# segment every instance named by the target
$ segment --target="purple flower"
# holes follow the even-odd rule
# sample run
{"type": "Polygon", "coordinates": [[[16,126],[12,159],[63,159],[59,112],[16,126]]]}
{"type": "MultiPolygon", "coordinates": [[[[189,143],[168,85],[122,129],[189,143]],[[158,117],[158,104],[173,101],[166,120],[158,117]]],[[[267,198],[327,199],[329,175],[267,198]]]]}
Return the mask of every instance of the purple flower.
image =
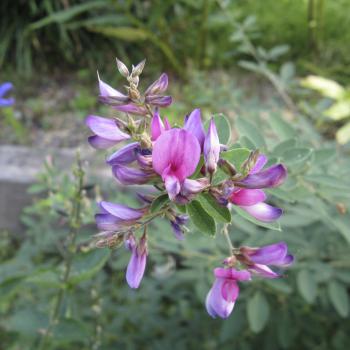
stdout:
{"type": "Polygon", "coordinates": [[[192,111],[190,115],[185,118],[185,122],[183,128],[191,133],[197,138],[199,143],[201,147],[201,149],[203,149],[205,137],[205,132],[202,121],[201,117],[201,113],[200,109],[196,109],[192,111]]]}
{"type": "Polygon", "coordinates": [[[114,120],[92,115],[91,115],[86,118],[85,123],[91,130],[95,135],[89,137],[88,142],[95,148],[102,149],[111,147],[120,142],[124,140],[130,139],[129,135],[121,131],[114,120]]]}
{"type": "Polygon", "coordinates": [[[214,275],[216,279],[206,298],[206,307],[208,314],[214,318],[219,317],[224,319],[228,318],[232,311],[239,294],[239,289],[237,281],[246,281],[251,279],[251,275],[248,271],[244,270],[239,271],[233,268],[214,268],[214,275]]]}
{"type": "Polygon", "coordinates": [[[13,98],[6,98],[4,97],[9,91],[13,89],[13,84],[9,82],[6,82],[0,85],[0,107],[7,107],[11,106],[15,103],[15,99],[13,98]]]}
{"type": "Polygon", "coordinates": [[[277,220],[283,213],[282,209],[270,205],[264,202],[266,199],[266,194],[260,189],[267,187],[275,187],[280,185],[285,179],[287,175],[287,169],[281,164],[276,165],[261,171],[267,161],[266,155],[259,155],[259,156],[255,165],[246,178],[238,182],[234,182],[236,187],[233,188],[229,197],[229,201],[234,204],[237,205],[257,219],[264,222],[271,222],[277,220]]]}
{"type": "Polygon", "coordinates": [[[145,209],[134,209],[121,204],[114,203],[103,201],[99,203],[100,213],[95,215],[95,219],[97,226],[100,230],[109,231],[114,231],[119,230],[125,227],[133,224],[143,216],[145,212],[145,209]]]}
{"type": "Polygon", "coordinates": [[[170,221],[171,226],[173,230],[175,237],[179,240],[183,240],[184,238],[184,230],[182,226],[186,224],[189,218],[187,215],[176,215],[174,219],[170,221]]]}
{"type": "Polygon", "coordinates": [[[284,242],[280,242],[275,244],[264,246],[259,248],[245,247],[240,247],[240,253],[244,256],[244,261],[247,265],[248,269],[252,272],[266,278],[276,278],[281,276],[269,268],[268,265],[283,267],[290,266],[294,261],[294,256],[288,253],[288,245],[284,242]]]}
{"type": "Polygon", "coordinates": [[[211,174],[215,172],[217,167],[217,163],[219,159],[220,149],[220,144],[218,135],[214,120],[213,121],[213,117],[210,122],[209,128],[207,133],[205,137],[203,153],[204,153],[204,157],[207,171],[211,174]]]}
{"type": "Polygon", "coordinates": [[[156,172],[161,175],[170,199],[174,201],[176,195],[180,193],[181,186],[186,178],[192,175],[195,171],[200,158],[200,146],[195,136],[183,129],[171,129],[161,134],[154,144],[152,156],[153,160],[153,167],[156,172]]]}
{"type": "Polygon", "coordinates": [[[169,106],[172,102],[172,98],[173,97],[169,96],[153,95],[149,95],[145,97],[145,102],[152,105],[161,107],[165,107],[169,106]]]}
{"type": "Polygon", "coordinates": [[[131,163],[137,159],[137,154],[136,152],[139,147],[139,143],[138,142],[134,142],[126,145],[108,157],[106,161],[110,166],[119,165],[129,164],[131,163]]]}
{"type": "Polygon", "coordinates": [[[151,133],[151,140],[154,141],[165,131],[165,127],[162,120],[161,119],[158,108],[156,108],[155,112],[151,121],[151,127],[150,125],[151,133]]]}
{"type": "Polygon", "coordinates": [[[125,102],[130,101],[129,97],[124,94],[113,88],[109,85],[101,80],[98,71],[97,73],[99,84],[100,96],[104,98],[110,98],[115,101],[115,103],[125,104],[125,102]]]}
{"type": "Polygon", "coordinates": [[[168,86],[168,78],[167,74],[163,73],[162,73],[160,77],[148,87],[145,93],[145,95],[157,95],[157,94],[165,92],[168,86]]]}
{"type": "Polygon", "coordinates": [[[135,105],[137,104],[129,103],[131,104],[121,105],[116,105],[115,108],[116,109],[122,112],[138,115],[146,115],[147,113],[147,109],[141,106],[135,105]]]}
{"type": "Polygon", "coordinates": [[[148,172],[140,168],[134,168],[121,165],[117,164],[119,165],[116,165],[112,166],[112,170],[113,174],[117,180],[119,180],[120,183],[124,185],[129,185],[144,184],[155,178],[156,174],[153,172],[148,172]]]}
{"type": "Polygon", "coordinates": [[[185,179],[181,187],[180,193],[177,195],[175,201],[180,204],[186,204],[190,202],[197,194],[201,192],[208,187],[210,183],[208,178],[201,178],[196,180],[190,179],[185,179]]]}
{"type": "Polygon", "coordinates": [[[130,234],[126,242],[126,246],[131,252],[131,257],[127,267],[126,275],[126,279],[129,286],[134,289],[138,288],[140,284],[144,274],[146,265],[148,251],[147,248],[147,238],[144,234],[140,239],[139,244],[137,244],[134,235],[130,234]]]}

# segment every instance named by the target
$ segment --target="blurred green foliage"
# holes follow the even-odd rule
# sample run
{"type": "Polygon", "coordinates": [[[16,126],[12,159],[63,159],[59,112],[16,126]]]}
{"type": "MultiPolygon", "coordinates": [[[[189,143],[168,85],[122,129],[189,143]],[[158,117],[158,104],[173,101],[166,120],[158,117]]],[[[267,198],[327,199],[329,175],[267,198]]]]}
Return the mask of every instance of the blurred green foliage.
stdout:
{"type": "Polygon", "coordinates": [[[63,1],[43,0],[14,1],[5,0],[0,3],[0,15],[2,19],[0,26],[0,67],[5,68],[13,64],[21,71],[28,74],[38,70],[51,70],[55,65],[59,71],[63,64],[70,67],[89,65],[93,67],[110,57],[118,56],[123,60],[137,61],[145,57],[164,69],[171,69],[179,75],[185,77],[187,68],[229,67],[236,60],[244,58],[239,46],[233,38],[238,24],[253,16],[257,17],[256,30],[250,34],[255,45],[270,49],[275,46],[287,43],[291,49],[286,59],[295,60],[301,68],[323,75],[330,75],[343,80],[349,78],[350,48],[343,43],[350,41],[349,29],[350,15],[348,10],[349,0],[292,0],[272,1],[243,0],[237,1],[215,0],[149,0],[145,1],[135,0],[122,1],[114,0],[79,0],[63,1]]]}

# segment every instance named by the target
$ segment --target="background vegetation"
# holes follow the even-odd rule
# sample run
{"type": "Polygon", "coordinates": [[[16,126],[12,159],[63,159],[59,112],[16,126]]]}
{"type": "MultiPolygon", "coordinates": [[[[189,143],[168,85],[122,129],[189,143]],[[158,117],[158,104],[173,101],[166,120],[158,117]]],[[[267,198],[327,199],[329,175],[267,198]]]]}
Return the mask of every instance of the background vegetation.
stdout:
{"type": "Polygon", "coordinates": [[[271,162],[283,161],[290,171],[287,183],[278,190],[271,190],[275,203],[286,211],[279,225],[258,226],[235,213],[230,235],[236,244],[260,245],[285,239],[298,260],[283,279],[272,281],[257,280],[241,288],[241,294],[231,318],[226,321],[211,319],[206,313],[203,301],[213,279],[212,268],[219,264],[226,253],[220,233],[214,240],[196,231],[183,242],[175,241],[167,222],[159,222],[150,233],[150,263],[140,289],[132,292],[125,284],[124,273],[129,254],[123,250],[94,249],[89,242],[94,231],[93,216],[102,191],[109,199],[136,205],[133,193],[125,193],[113,183],[91,177],[89,168],[78,162],[70,172],[62,173],[49,158],[45,171],[30,189],[36,200],[20,216],[26,230],[20,235],[10,232],[1,232],[0,259],[0,349],[24,349],[211,349],[328,349],[342,350],[349,348],[350,220],[349,144],[347,139],[336,140],[337,132],[348,123],[349,111],[349,63],[349,0],[216,1],[212,0],[122,1],[112,0],[90,1],[4,1],[0,5],[0,81],[14,81],[17,102],[13,109],[1,109],[0,129],[1,143],[19,143],[31,146],[76,146],[85,144],[87,132],[82,125],[83,118],[90,112],[108,115],[108,111],[96,103],[96,67],[107,81],[119,84],[113,59],[117,56],[129,63],[148,58],[144,85],[163,69],[171,74],[171,91],[177,103],[165,111],[174,123],[195,107],[201,107],[206,118],[215,113],[224,113],[231,119],[233,145],[260,149],[270,157],[271,162]],[[322,76],[339,82],[344,90],[337,96],[329,92],[332,82],[312,84],[298,80],[310,74],[322,76]],[[335,117],[329,110],[340,103],[343,117],[335,117]],[[70,258],[72,265],[70,277],[61,279],[70,258]],[[53,313],[57,313],[59,322],[50,322],[53,313]],[[43,336],[50,323],[50,336],[43,336]]]}

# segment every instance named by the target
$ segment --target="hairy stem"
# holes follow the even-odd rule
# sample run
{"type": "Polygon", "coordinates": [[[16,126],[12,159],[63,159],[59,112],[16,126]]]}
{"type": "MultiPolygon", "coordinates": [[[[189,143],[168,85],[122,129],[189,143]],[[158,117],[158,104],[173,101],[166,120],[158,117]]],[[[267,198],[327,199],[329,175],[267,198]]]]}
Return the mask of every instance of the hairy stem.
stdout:
{"type": "Polygon", "coordinates": [[[49,339],[50,334],[54,325],[58,323],[62,304],[66,290],[66,286],[69,279],[72,264],[74,256],[77,250],[76,247],[76,240],[81,224],[81,207],[83,187],[84,178],[84,174],[79,153],[77,155],[77,167],[74,172],[74,174],[76,181],[76,186],[73,201],[73,206],[70,217],[70,231],[68,237],[68,244],[67,251],[64,263],[64,273],[62,279],[62,286],[58,292],[49,324],[38,346],[38,350],[44,350],[49,339]]]}

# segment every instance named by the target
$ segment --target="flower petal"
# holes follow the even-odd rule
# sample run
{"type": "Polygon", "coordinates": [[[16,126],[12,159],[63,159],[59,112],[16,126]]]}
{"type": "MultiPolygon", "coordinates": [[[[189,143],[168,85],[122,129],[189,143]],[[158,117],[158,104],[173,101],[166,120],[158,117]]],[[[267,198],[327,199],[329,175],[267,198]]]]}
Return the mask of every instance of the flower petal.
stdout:
{"type": "Polygon", "coordinates": [[[209,128],[205,138],[203,150],[206,167],[207,171],[211,173],[215,172],[217,167],[217,163],[219,159],[220,149],[220,143],[215,123],[213,117],[210,122],[209,128]]]}
{"type": "Polygon", "coordinates": [[[99,136],[95,135],[94,136],[90,136],[88,139],[89,144],[93,147],[97,149],[106,149],[111,147],[115,145],[118,142],[114,141],[108,140],[99,136]]]}
{"type": "Polygon", "coordinates": [[[135,248],[132,250],[132,254],[129,262],[127,268],[126,275],[126,279],[129,286],[134,289],[138,288],[140,284],[144,274],[146,265],[147,258],[147,254],[146,253],[140,254],[139,255],[138,250],[139,249],[135,248]]]}
{"type": "Polygon", "coordinates": [[[260,154],[253,168],[252,170],[251,168],[250,174],[254,174],[260,172],[263,168],[267,162],[268,161],[267,157],[263,154],[260,154]]]}
{"type": "Polygon", "coordinates": [[[225,280],[223,284],[222,285],[221,293],[224,299],[228,302],[235,302],[238,297],[239,293],[239,288],[237,282],[233,280],[225,280]]]}
{"type": "Polygon", "coordinates": [[[119,111],[132,114],[139,115],[145,115],[147,114],[147,110],[143,107],[139,107],[131,103],[130,104],[114,106],[114,108],[118,110],[119,111]]]}
{"type": "Polygon", "coordinates": [[[99,204],[102,209],[106,212],[113,216],[122,220],[126,220],[127,221],[132,220],[136,220],[142,217],[145,210],[141,209],[134,209],[127,206],[121,204],[103,201],[102,200],[99,204]]]}
{"type": "Polygon", "coordinates": [[[271,270],[268,266],[261,264],[255,264],[251,266],[249,266],[249,270],[256,274],[261,276],[262,277],[270,279],[279,278],[280,276],[279,274],[271,270]]]}
{"type": "Polygon", "coordinates": [[[171,175],[167,175],[164,179],[165,187],[168,193],[169,197],[170,200],[174,200],[177,194],[179,194],[181,187],[179,180],[176,176],[171,175]]]}
{"type": "Polygon", "coordinates": [[[172,102],[172,97],[170,96],[152,95],[147,95],[145,99],[146,102],[152,105],[158,106],[161,107],[165,107],[169,106],[172,102]]]}
{"type": "Polygon", "coordinates": [[[160,117],[159,113],[158,108],[157,108],[152,118],[151,123],[150,130],[151,128],[151,140],[154,141],[165,131],[165,128],[163,122],[160,117]]]}
{"type": "Polygon", "coordinates": [[[251,279],[251,277],[250,273],[246,270],[239,270],[239,271],[233,268],[215,268],[214,271],[214,275],[218,278],[222,278],[235,280],[242,281],[246,281],[251,279]]]}
{"type": "Polygon", "coordinates": [[[183,230],[182,229],[178,223],[174,222],[171,221],[170,223],[174,233],[175,237],[179,240],[183,240],[184,238],[183,230]]]}
{"type": "Polygon", "coordinates": [[[266,195],[265,194],[262,190],[256,189],[239,189],[234,191],[230,197],[230,202],[237,205],[249,206],[262,202],[266,199],[266,195]]]}
{"type": "Polygon", "coordinates": [[[139,169],[123,166],[125,165],[114,165],[112,168],[112,172],[115,177],[121,184],[125,185],[129,185],[144,184],[150,181],[153,176],[152,174],[149,174],[142,170],[143,169],[139,169]]]}
{"type": "Polygon", "coordinates": [[[157,140],[154,144],[152,156],[153,158],[153,167],[156,172],[162,176],[171,175],[175,176],[181,182],[187,177],[193,174],[196,169],[200,156],[200,146],[196,138],[190,133],[182,129],[170,129],[172,130],[165,131],[157,140]],[[163,172],[167,169],[166,173],[163,172]]]}
{"type": "Polygon", "coordinates": [[[126,145],[108,157],[106,161],[109,165],[114,166],[112,165],[128,164],[136,160],[137,158],[136,151],[139,146],[139,142],[135,142],[126,145]]]}
{"type": "Polygon", "coordinates": [[[145,93],[145,95],[155,95],[157,94],[162,93],[167,90],[168,84],[168,77],[166,73],[162,73],[160,77],[148,87],[145,93]]]}
{"type": "Polygon", "coordinates": [[[191,112],[191,113],[185,120],[184,126],[183,128],[188,131],[190,132],[197,138],[201,148],[203,148],[205,137],[205,132],[201,116],[201,111],[200,109],[196,109],[191,112]]]}
{"type": "Polygon", "coordinates": [[[274,207],[263,202],[261,202],[251,206],[239,206],[251,215],[257,219],[264,222],[271,222],[276,220],[281,216],[283,212],[281,208],[274,207]]]}
{"type": "Polygon", "coordinates": [[[121,219],[109,214],[96,214],[95,217],[95,221],[98,228],[100,230],[112,231],[120,229],[122,226],[122,221],[121,219]]]}
{"type": "Polygon", "coordinates": [[[287,176],[287,170],[283,164],[279,164],[271,167],[267,169],[257,173],[249,175],[243,180],[234,184],[239,185],[237,186],[253,189],[273,187],[277,187],[283,183],[287,176]]]}
{"type": "Polygon", "coordinates": [[[91,115],[86,118],[85,122],[88,127],[97,135],[105,139],[113,141],[119,141],[126,140],[130,138],[130,136],[120,130],[116,124],[114,120],[100,117],[98,116],[91,115]]]}
{"type": "MultiPolygon", "coordinates": [[[[284,242],[280,242],[278,243],[269,245],[258,248],[247,254],[250,260],[257,264],[272,265],[280,265],[284,260],[287,254],[288,250],[287,244],[284,242]]],[[[243,250],[244,252],[244,247],[243,250]]]]}
{"type": "Polygon", "coordinates": [[[104,97],[111,97],[122,98],[127,99],[128,97],[117,90],[113,88],[109,85],[101,80],[98,71],[97,73],[99,84],[100,95],[104,97]]]}

